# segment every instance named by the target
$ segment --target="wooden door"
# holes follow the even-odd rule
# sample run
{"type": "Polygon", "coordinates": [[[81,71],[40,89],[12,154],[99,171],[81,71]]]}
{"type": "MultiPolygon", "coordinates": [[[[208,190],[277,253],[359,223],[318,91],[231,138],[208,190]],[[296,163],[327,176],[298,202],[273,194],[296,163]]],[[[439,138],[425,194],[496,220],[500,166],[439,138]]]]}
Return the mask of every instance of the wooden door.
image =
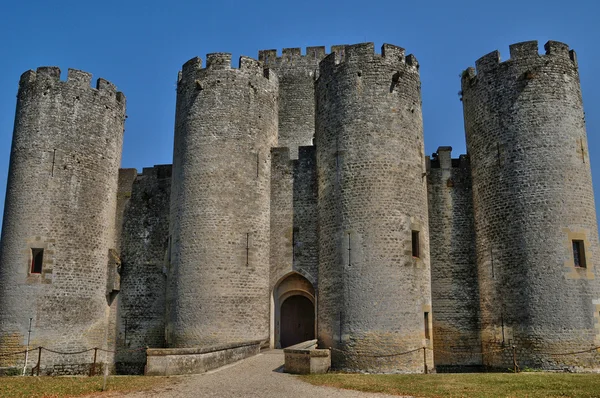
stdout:
{"type": "Polygon", "coordinates": [[[314,307],[312,303],[307,297],[296,295],[288,298],[282,303],[280,315],[281,321],[280,343],[282,348],[297,344],[301,342],[314,339],[314,325],[315,319],[314,307]]]}

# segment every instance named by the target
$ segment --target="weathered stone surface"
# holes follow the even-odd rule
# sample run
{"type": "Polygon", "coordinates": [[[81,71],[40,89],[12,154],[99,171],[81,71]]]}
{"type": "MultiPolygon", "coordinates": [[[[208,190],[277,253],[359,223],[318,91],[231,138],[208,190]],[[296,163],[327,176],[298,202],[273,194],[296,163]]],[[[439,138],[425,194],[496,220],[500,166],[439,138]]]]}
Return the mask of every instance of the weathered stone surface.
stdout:
{"type": "MultiPolygon", "coordinates": [[[[281,329],[293,330],[293,316],[280,325],[284,301],[297,295],[303,301],[287,313],[310,319],[316,306],[319,345],[331,349],[333,368],[374,372],[423,372],[424,362],[441,370],[467,366],[511,367],[513,343],[521,366],[578,370],[598,367],[594,352],[566,355],[555,354],[600,347],[600,281],[597,276],[598,234],[576,55],[564,43],[547,42],[545,55],[539,55],[536,41],[511,45],[509,60],[501,63],[499,51],[484,56],[461,75],[468,154],[452,160],[450,147],[440,147],[431,160],[424,157],[418,61],[399,47],[384,44],[381,55],[374,54],[372,43],[332,47],[329,56],[322,47],[284,49],[280,57],[275,50],[260,51],[258,61],[242,56],[238,68],[232,68],[229,53],[208,54],[204,69],[198,57],[186,62],[179,76],[173,165],[119,171],[125,100],[112,84],[100,78],[93,90],[88,73],[70,69],[67,82],[61,82],[58,68],[46,67],[24,73],[20,83],[0,253],[0,354],[24,349],[29,317],[33,318],[31,345],[69,352],[101,347],[97,360],[122,373],[141,373],[146,363],[144,349],[171,372],[201,371],[255,353],[251,340],[271,348],[308,338],[314,324],[306,322],[291,339],[281,339],[281,329]],[[45,249],[41,273],[32,273],[32,249],[45,249]],[[585,267],[576,267],[572,241],[584,246],[585,267]]],[[[42,374],[87,373],[93,360],[93,349],[74,356],[43,352],[42,374]]],[[[23,356],[0,356],[0,373],[23,368],[23,356]]],[[[324,360],[316,349],[310,353],[289,351],[299,365],[324,360]]]]}
{"type": "MultiPolygon", "coordinates": [[[[1,344],[2,340],[9,339],[22,349],[26,342],[29,318],[33,318],[30,345],[66,352],[78,351],[94,347],[107,348],[110,297],[107,297],[107,279],[110,251],[115,249],[115,222],[118,170],[120,164],[125,113],[125,98],[112,84],[99,78],[95,88],[90,87],[91,77],[89,73],[70,69],[66,81],[60,81],[60,69],[53,67],[43,67],[22,74],[19,86],[0,253],[0,353],[14,350],[18,346],[1,344]],[[42,273],[32,273],[32,249],[44,249],[42,273]]],[[[63,374],[77,371],[79,364],[92,362],[92,353],[64,356],[45,352],[42,358],[42,374],[63,374]]],[[[1,357],[0,364],[10,365],[11,358],[1,357]]]]}
{"type": "MultiPolygon", "coordinates": [[[[381,55],[375,54],[372,42],[344,47],[340,52],[328,55],[320,64],[320,75],[316,85],[316,133],[319,212],[319,263],[318,338],[320,347],[332,347],[333,368],[374,372],[423,372],[423,356],[418,351],[412,354],[393,356],[388,354],[410,350],[432,344],[425,337],[424,312],[431,312],[427,200],[419,72],[414,57],[404,57],[404,49],[384,44],[381,55]],[[418,257],[413,257],[411,249],[411,231],[418,231],[420,237],[418,257]]],[[[428,350],[429,362],[432,366],[432,354],[428,350]]]]}
{"type": "Polygon", "coordinates": [[[208,346],[201,349],[188,349],[184,348],[174,349],[151,349],[147,350],[147,362],[145,374],[151,376],[163,376],[193,374],[199,374],[240,360],[258,354],[260,350],[260,341],[254,341],[243,343],[222,345],[208,346]]]}
{"type": "Polygon", "coordinates": [[[279,121],[278,146],[289,148],[291,159],[297,159],[299,146],[313,145],[315,116],[315,99],[314,82],[318,76],[319,63],[325,56],[325,47],[307,47],[306,55],[302,55],[300,48],[284,48],[281,56],[277,56],[277,50],[259,50],[259,59],[265,66],[276,72],[279,79],[279,100],[278,117],[279,121]]]}
{"type": "Polygon", "coordinates": [[[121,276],[121,286],[117,332],[117,354],[115,360],[118,373],[142,374],[146,361],[145,347],[161,348],[165,345],[166,268],[168,261],[169,211],[171,188],[171,165],[161,165],[145,169],[138,176],[136,170],[133,182],[127,173],[121,173],[120,184],[124,188],[119,193],[119,197],[127,197],[127,202],[123,211],[121,254],[122,267],[121,276]]]}
{"type": "MultiPolygon", "coordinates": [[[[575,57],[565,44],[554,42],[546,43],[546,54],[539,55],[537,42],[524,42],[510,46],[510,59],[500,64],[498,51],[476,61],[477,71],[471,69],[463,72],[462,87],[468,153],[471,161],[477,261],[481,306],[481,335],[483,352],[516,345],[521,365],[551,369],[569,367],[597,367],[593,353],[570,356],[553,356],[552,353],[584,350],[600,343],[597,306],[600,295],[600,280],[597,276],[598,232],[578,71],[575,57]],[[575,238],[585,243],[586,268],[574,268],[572,242],[575,238]]],[[[484,365],[504,367],[512,363],[512,352],[506,351],[484,355],[484,365]]]]}
{"type": "Polygon", "coordinates": [[[468,157],[463,155],[458,159],[451,159],[451,147],[439,147],[433,159],[428,159],[428,191],[431,268],[431,286],[433,321],[434,361],[438,372],[444,367],[463,366],[478,366],[482,364],[479,331],[479,294],[474,243],[475,239],[470,171],[468,157]]]}
{"type": "Polygon", "coordinates": [[[328,349],[317,349],[317,340],[310,340],[289,347],[283,350],[284,352],[284,372],[295,374],[316,374],[327,373],[331,366],[331,351],[328,349]]]}
{"type": "Polygon", "coordinates": [[[269,340],[269,281],[271,149],[277,145],[277,119],[278,87],[276,73],[262,68],[259,62],[242,56],[238,70],[230,66],[230,54],[208,54],[206,68],[202,68],[199,57],[184,64],[178,85],[171,206],[171,260],[169,272],[169,287],[173,293],[168,295],[166,340],[169,347],[189,347],[252,340],[269,340]]]}
{"type": "Polygon", "coordinates": [[[316,290],[318,277],[318,200],[316,177],[316,151],[314,146],[308,147],[298,147],[299,158],[294,160],[290,159],[289,148],[272,148],[271,186],[271,222],[270,283],[271,291],[285,277],[292,272],[297,272],[307,279],[316,290]]]}

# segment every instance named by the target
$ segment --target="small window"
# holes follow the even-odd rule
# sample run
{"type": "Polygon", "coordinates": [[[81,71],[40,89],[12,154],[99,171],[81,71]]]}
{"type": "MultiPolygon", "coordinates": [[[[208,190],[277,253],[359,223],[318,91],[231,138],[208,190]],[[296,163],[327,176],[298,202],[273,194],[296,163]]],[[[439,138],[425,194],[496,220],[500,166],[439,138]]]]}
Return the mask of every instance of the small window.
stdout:
{"type": "Polygon", "coordinates": [[[419,244],[419,231],[412,231],[412,256],[415,257],[420,257],[419,244]]]}
{"type": "Polygon", "coordinates": [[[172,251],[171,253],[172,247],[172,238],[170,234],[168,238],[167,256],[167,261],[170,262],[171,262],[171,257],[172,251]]]}
{"type": "Polygon", "coordinates": [[[430,339],[430,335],[429,320],[429,312],[424,312],[424,317],[425,337],[428,341],[430,339]]]}
{"type": "Polygon", "coordinates": [[[586,268],[586,263],[584,243],[582,240],[574,240],[572,241],[573,249],[574,264],[576,268],[577,267],[586,268]]]}
{"type": "Polygon", "coordinates": [[[43,249],[39,249],[33,248],[31,250],[32,255],[31,272],[33,274],[39,274],[42,272],[43,258],[43,249]]]}

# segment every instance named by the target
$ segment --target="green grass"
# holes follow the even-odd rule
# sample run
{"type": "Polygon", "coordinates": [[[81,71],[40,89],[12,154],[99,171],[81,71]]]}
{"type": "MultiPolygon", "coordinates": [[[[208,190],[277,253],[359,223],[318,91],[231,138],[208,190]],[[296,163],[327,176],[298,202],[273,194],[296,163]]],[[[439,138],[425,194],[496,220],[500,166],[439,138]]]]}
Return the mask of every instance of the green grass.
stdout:
{"type": "Polygon", "coordinates": [[[600,374],[531,373],[510,374],[506,373],[406,375],[375,375],[341,374],[334,373],[330,374],[298,376],[303,380],[314,385],[326,386],[370,392],[376,392],[397,395],[409,395],[417,397],[475,397],[479,398],[498,397],[526,397],[530,398],[567,397],[600,397],[600,374]]]}
{"type": "MultiPolygon", "coordinates": [[[[65,397],[71,397],[101,392],[103,381],[103,376],[89,377],[85,377],[0,377],[0,398],[9,397],[13,398],[26,397],[42,397],[46,398],[65,397]]],[[[107,383],[107,391],[140,391],[174,382],[175,378],[161,377],[125,376],[109,376],[107,383]]]]}

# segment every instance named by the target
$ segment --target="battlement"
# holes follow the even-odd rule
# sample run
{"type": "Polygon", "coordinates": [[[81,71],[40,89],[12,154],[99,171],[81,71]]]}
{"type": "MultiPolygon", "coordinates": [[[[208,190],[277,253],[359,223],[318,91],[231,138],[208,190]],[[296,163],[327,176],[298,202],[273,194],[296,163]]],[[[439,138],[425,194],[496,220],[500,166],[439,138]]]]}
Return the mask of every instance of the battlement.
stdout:
{"type": "Polygon", "coordinates": [[[125,97],[123,93],[118,91],[115,85],[108,81],[102,78],[97,79],[95,87],[91,87],[92,78],[92,74],[84,71],[73,69],[68,69],[67,81],[61,81],[61,70],[57,67],[47,67],[38,67],[36,71],[30,70],[23,73],[20,78],[19,89],[24,89],[36,83],[63,84],[84,89],[88,89],[96,90],[100,93],[116,99],[121,104],[125,105],[125,97]]]}
{"type": "Polygon", "coordinates": [[[237,68],[232,67],[232,57],[230,53],[211,53],[206,55],[206,65],[203,69],[202,60],[198,57],[194,57],[183,64],[182,69],[178,75],[178,82],[185,80],[187,81],[190,76],[195,79],[199,71],[230,70],[246,71],[249,73],[260,75],[270,80],[274,78],[274,75],[271,75],[268,69],[263,69],[263,65],[261,61],[245,56],[240,56],[238,62],[237,68]]]}
{"type": "Polygon", "coordinates": [[[347,59],[361,58],[370,59],[377,56],[387,60],[404,63],[418,68],[418,63],[414,55],[405,56],[405,49],[391,44],[384,44],[381,49],[381,54],[375,54],[374,43],[361,43],[353,45],[342,44],[331,46],[328,54],[325,46],[320,46],[306,47],[304,55],[301,48],[284,48],[279,56],[276,49],[259,50],[258,58],[265,66],[278,67],[289,65],[296,65],[317,64],[330,55],[334,59],[334,63],[338,64],[347,59]]]}
{"type": "Polygon", "coordinates": [[[258,59],[266,66],[274,67],[286,64],[297,64],[318,63],[327,55],[325,46],[314,46],[310,47],[306,47],[304,56],[302,52],[301,48],[284,48],[279,56],[276,49],[262,50],[258,51],[258,59]]]}
{"type": "Polygon", "coordinates": [[[549,56],[550,57],[562,57],[571,61],[577,68],[577,60],[575,50],[570,50],[567,44],[555,41],[549,41],[544,45],[545,53],[540,55],[537,41],[527,41],[510,45],[509,50],[510,58],[501,63],[500,51],[496,50],[487,54],[480,58],[475,62],[476,68],[471,72],[471,68],[467,69],[467,73],[463,73],[462,79],[473,78],[475,74],[484,73],[495,69],[500,65],[511,62],[515,62],[549,56]]]}
{"type": "Polygon", "coordinates": [[[230,53],[211,53],[206,55],[206,69],[231,69],[231,63],[232,57],[230,53]]]}
{"type": "Polygon", "coordinates": [[[405,56],[405,49],[401,47],[389,44],[383,44],[381,48],[381,54],[375,53],[374,43],[368,42],[351,45],[332,46],[331,52],[320,64],[320,73],[333,69],[342,64],[348,63],[370,62],[377,60],[390,65],[396,65],[400,68],[409,70],[418,71],[419,65],[415,56],[411,54],[405,56]]]}
{"type": "Polygon", "coordinates": [[[440,146],[437,151],[430,156],[426,156],[426,163],[427,169],[443,169],[458,168],[466,166],[468,163],[468,156],[464,154],[459,156],[459,158],[452,158],[451,154],[452,150],[452,146],[440,146]]]}
{"type": "Polygon", "coordinates": [[[171,178],[172,174],[172,164],[163,164],[159,165],[155,165],[152,167],[143,167],[142,172],[137,174],[138,177],[148,177],[160,179],[171,178]]]}

